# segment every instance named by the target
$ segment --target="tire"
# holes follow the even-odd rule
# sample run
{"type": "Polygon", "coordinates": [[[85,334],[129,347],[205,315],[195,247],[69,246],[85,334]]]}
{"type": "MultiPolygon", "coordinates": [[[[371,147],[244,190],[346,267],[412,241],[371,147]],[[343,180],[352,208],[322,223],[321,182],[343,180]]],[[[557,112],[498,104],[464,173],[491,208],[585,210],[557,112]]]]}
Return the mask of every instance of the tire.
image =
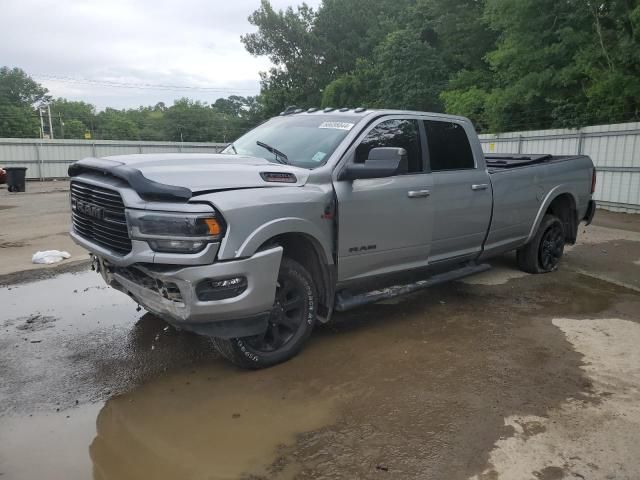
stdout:
{"type": "Polygon", "coordinates": [[[537,274],[555,271],[558,267],[559,263],[564,251],[564,246],[566,241],[562,222],[554,215],[547,214],[543,218],[538,230],[532,240],[518,250],[516,254],[517,262],[520,269],[528,273],[537,274]]]}
{"type": "Polygon", "coordinates": [[[276,297],[272,309],[266,334],[250,337],[227,339],[213,338],[214,346],[222,356],[237,366],[246,369],[257,369],[266,368],[286,361],[297,355],[309,337],[316,323],[317,289],[309,272],[299,263],[285,256],[281,263],[277,281],[276,297]]]}

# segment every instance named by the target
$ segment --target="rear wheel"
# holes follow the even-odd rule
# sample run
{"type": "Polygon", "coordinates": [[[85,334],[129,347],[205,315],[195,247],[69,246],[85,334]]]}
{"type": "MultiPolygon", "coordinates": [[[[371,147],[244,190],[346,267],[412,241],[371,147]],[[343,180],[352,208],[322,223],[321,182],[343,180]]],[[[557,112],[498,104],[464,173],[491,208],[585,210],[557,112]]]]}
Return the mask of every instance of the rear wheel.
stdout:
{"type": "Polygon", "coordinates": [[[253,369],[265,368],[288,360],[299,352],[310,335],[316,322],[317,293],[312,277],[304,267],[294,260],[284,257],[278,275],[274,304],[271,311],[267,329],[262,335],[230,339],[214,338],[214,344],[221,355],[239,367],[253,369]]]}
{"type": "Polygon", "coordinates": [[[517,250],[517,261],[520,268],[524,271],[530,273],[544,273],[556,270],[563,254],[566,241],[562,223],[556,216],[548,214],[544,216],[542,221],[536,234],[532,240],[524,246],[517,250]]]}

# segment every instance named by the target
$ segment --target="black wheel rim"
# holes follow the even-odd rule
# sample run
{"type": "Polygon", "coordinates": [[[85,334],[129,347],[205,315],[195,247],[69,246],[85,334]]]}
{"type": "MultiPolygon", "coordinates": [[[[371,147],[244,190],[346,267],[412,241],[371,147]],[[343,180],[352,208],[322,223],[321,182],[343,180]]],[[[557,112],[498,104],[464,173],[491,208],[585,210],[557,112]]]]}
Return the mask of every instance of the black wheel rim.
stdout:
{"type": "Polygon", "coordinates": [[[564,234],[561,225],[554,223],[546,231],[541,240],[539,256],[541,266],[546,271],[550,271],[557,267],[563,252],[565,240],[564,239],[564,234]]]}
{"type": "Polygon", "coordinates": [[[305,317],[305,299],[303,287],[296,282],[286,277],[281,276],[278,280],[275,301],[271,311],[267,329],[263,335],[256,336],[247,340],[247,344],[257,351],[264,352],[274,352],[282,348],[293,339],[300,329],[305,317]]]}

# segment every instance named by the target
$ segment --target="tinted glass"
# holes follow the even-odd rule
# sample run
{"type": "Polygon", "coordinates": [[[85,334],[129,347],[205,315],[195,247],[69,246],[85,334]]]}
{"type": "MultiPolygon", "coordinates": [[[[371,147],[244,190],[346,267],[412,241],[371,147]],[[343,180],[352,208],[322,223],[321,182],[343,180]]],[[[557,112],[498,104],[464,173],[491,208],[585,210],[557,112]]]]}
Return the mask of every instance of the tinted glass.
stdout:
{"type": "Polygon", "coordinates": [[[258,141],[276,149],[287,156],[287,163],[300,167],[312,169],[324,164],[359,119],[347,116],[308,114],[301,114],[274,118],[250,131],[229,145],[222,153],[247,155],[266,159],[275,163],[278,161],[275,154],[256,144],[258,141]]]}
{"type": "Polygon", "coordinates": [[[370,149],[381,147],[400,147],[406,149],[408,156],[408,169],[407,173],[415,173],[422,172],[422,156],[418,124],[416,120],[407,120],[395,119],[382,122],[372,129],[357,147],[355,163],[363,163],[367,160],[370,149]]]}
{"type": "Polygon", "coordinates": [[[424,121],[430,158],[431,171],[453,170],[460,169],[471,169],[475,166],[473,156],[467,135],[462,126],[456,123],[436,121],[424,121]]]}

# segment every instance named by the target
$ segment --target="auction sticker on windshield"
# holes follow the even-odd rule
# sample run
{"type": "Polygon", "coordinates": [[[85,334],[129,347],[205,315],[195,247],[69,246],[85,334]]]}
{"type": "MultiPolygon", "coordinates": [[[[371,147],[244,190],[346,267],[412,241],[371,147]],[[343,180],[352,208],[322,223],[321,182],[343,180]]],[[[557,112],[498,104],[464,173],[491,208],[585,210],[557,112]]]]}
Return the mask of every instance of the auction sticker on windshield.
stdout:
{"type": "Polygon", "coordinates": [[[338,122],[333,121],[329,122],[324,122],[320,124],[318,128],[330,129],[349,130],[354,126],[354,123],[342,122],[338,122]]]}

